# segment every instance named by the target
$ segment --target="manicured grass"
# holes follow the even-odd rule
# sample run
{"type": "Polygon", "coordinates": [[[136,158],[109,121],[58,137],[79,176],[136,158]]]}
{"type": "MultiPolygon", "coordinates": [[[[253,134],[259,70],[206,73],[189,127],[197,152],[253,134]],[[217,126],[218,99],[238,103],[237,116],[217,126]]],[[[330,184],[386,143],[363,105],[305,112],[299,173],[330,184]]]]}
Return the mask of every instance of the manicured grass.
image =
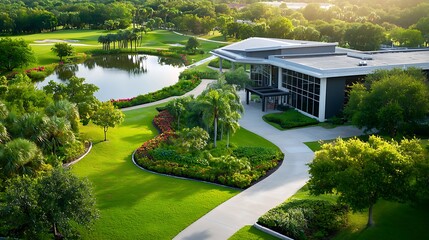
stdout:
{"type": "MultiPolygon", "coordinates": [[[[187,180],[183,180],[152,174],[139,169],[131,162],[131,153],[145,141],[155,136],[157,132],[151,122],[157,111],[152,107],[125,112],[126,116],[123,124],[117,128],[109,129],[108,134],[108,141],[103,142],[103,132],[101,128],[93,125],[84,126],[81,130],[83,136],[90,139],[95,143],[92,152],[73,167],[73,172],[82,177],[88,177],[94,186],[98,206],[101,212],[101,218],[96,222],[93,231],[83,230],[83,239],[170,239],[193,222],[218,205],[238,193],[238,191],[209,184],[187,180]]],[[[237,145],[248,144],[254,146],[268,146],[272,148],[277,148],[266,140],[246,130],[241,129],[231,139],[231,143],[237,145]]]]}
{"type": "Polygon", "coordinates": [[[155,106],[149,108],[126,112],[125,122],[118,128],[109,129],[107,142],[102,142],[103,132],[101,128],[93,125],[89,125],[82,128],[82,135],[94,141],[94,147],[90,154],[73,167],[73,172],[82,177],[88,177],[94,186],[98,206],[101,212],[101,217],[96,223],[93,231],[83,231],[83,239],[171,239],[182,230],[207,212],[226,200],[238,193],[238,191],[209,184],[186,180],[182,180],[148,173],[137,168],[131,161],[131,153],[146,140],[158,134],[151,123],[153,117],[156,113],[155,106]]]}
{"type": "Polygon", "coordinates": [[[29,43],[33,43],[38,40],[52,39],[63,40],[77,40],[82,44],[93,44],[97,45],[99,44],[97,40],[100,35],[106,34],[111,32],[103,30],[60,30],[58,31],[51,32],[25,35],[14,36],[10,38],[22,38],[29,43]]]}
{"type": "Polygon", "coordinates": [[[292,109],[290,109],[280,113],[273,113],[267,114],[263,116],[264,121],[265,121],[276,128],[280,130],[284,130],[293,128],[300,127],[317,124],[318,122],[317,120],[309,117],[302,114],[296,110],[292,109]]]}
{"type": "Polygon", "coordinates": [[[275,240],[279,238],[277,238],[264,232],[263,232],[252,226],[245,226],[234,234],[233,236],[228,239],[231,240],[245,240],[243,239],[250,240],[275,240]]]}

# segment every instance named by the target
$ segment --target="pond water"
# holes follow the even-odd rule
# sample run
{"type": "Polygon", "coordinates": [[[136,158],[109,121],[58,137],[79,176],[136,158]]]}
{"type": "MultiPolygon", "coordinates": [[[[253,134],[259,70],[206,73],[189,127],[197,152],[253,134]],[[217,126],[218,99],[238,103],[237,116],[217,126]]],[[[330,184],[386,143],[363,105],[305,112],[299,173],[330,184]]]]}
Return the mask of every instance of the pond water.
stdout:
{"type": "Polygon", "coordinates": [[[86,82],[96,85],[100,88],[94,95],[101,101],[106,101],[112,99],[132,98],[138,95],[153,92],[161,89],[164,87],[173,85],[177,83],[179,74],[186,68],[180,60],[170,58],[146,55],[105,55],[92,57],[81,64],[67,64],[56,69],[55,73],[49,76],[42,82],[38,83],[39,88],[45,86],[52,80],[58,83],[63,83],[72,76],[76,76],[81,78],[85,78],[86,82]]]}

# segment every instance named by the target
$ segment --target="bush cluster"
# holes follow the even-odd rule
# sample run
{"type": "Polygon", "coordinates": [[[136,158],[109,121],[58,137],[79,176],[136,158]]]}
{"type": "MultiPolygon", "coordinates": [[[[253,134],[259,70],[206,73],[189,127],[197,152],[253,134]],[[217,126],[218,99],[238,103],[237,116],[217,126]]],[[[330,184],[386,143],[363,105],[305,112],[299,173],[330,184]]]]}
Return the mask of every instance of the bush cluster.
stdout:
{"type": "Polygon", "coordinates": [[[189,68],[180,73],[179,78],[180,79],[191,79],[196,77],[200,79],[218,79],[219,75],[219,72],[215,70],[209,69],[210,70],[201,71],[197,69],[189,68]]]}
{"type": "MultiPolygon", "coordinates": [[[[222,148],[207,149],[207,148],[197,151],[183,151],[183,145],[194,145],[199,142],[208,140],[208,134],[192,134],[203,130],[199,128],[188,129],[185,133],[180,132],[176,133],[172,132],[172,127],[173,119],[168,111],[164,110],[155,117],[153,122],[157,128],[161,131],[160,135],[146,142],[136,151],[135,158],[137,163],[141,166],[152,171],[202,180],[240,188],[246,188],[263,176],[270,170],[277,166],[283,158],[283,153],[273,149],[260,147],[238,147],[234,149],[222,148]],[[190,144],[183,143],[188,140],[190,144]]],[[[198,144],[202,146],[206,146],[206,144],[198,144]]]]}
{"type": "Polygon", "coordinates": [[[259,218],[258,223],[266,227],[292,238],[297,240],[306,239],[328,239],[331,237],[343,227],[347,225],[347,220],[348,206],[337,204],[322,200],[294,200],[296,201],[287,202],[269,211],[261,217],[259,218]]]}
{"type": "Polygon", "coordinates": [[[301,127],[317,124],[319,122],[315,119],[308,117],[293,109],[290,109],[286,111],[281,113],[273,113],[262,116],[265,121],[277,124],[283,129],[288,129],[292,128],[301,127]]]}

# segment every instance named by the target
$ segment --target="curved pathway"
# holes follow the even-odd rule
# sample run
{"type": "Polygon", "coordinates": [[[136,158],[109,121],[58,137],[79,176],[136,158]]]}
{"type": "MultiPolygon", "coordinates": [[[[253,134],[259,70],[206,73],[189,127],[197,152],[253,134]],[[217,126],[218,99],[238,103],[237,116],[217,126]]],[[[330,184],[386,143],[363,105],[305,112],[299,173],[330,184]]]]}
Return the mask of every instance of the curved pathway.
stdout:
{"type": "Polygon", "coordinates": [[[217,207],[208,213],[178,234],[174,239],[194,240],[209,239],[221,240],[230,238],[237,231],[246,225],[252,225],[256,222],[258,218],[270,209],[280,204],[290,197],[306,183],[309,179],[308,168],[306,164],[312,161],[314,154],[303,142],[322,140],[334,139],[338,137],[348,137],[364,134],[358,129],[351,126],[342,126],[331,129],[327,129],[320,127],[311,127],[282,131],[276,129],[262,120],[263,113],[260,109],[260,104],[252,103],[249,105],[245,105],[245,112],[240,122],[241,126],[267,139],[279,147],[285,154],[285,158],[278,170],[265,179],[235,196],[217,207]]]}

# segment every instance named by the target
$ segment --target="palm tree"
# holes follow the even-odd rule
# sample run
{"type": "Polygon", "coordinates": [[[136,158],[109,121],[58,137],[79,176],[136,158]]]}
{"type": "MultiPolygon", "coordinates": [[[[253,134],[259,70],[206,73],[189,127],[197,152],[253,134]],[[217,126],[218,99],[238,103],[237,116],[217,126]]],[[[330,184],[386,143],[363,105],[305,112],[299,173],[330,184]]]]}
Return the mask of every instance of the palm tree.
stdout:
{"type": "Polygon", "coordinates": [[[53,116],[49,118],[48,129],[48,134],[46,138],[46,144],[44,147],[45,152],[49,152],[55,155],[58,154],[59,148],[68,144],[74,143],[76,139],[71,127],[70,122],[65,118],[53,116]]]}
{"type": "Polygon", "coordinates": [[[4,176],[8,177],[12,177],[18,175],[34,175],[36,171],[40,169],[40,168],[44,162],[43,156],[36,144],[28,140],[20,138],[17,138],[5,144],[3,148],[0,151],[0,171],[4,176]]]}
{"type": "Polygon", "coordinates": [[[54,116],[67,119],[70,123],[71,129],[74,133],[78,133],[79,131],[79,115],[78,110],[76,104],[71,103],[67,100],[61,100],[53,103],[46,108],[46,114],[50,117],[54,116]]]}
{"type": "Polygon", "coordinates": [[[49,118],[44,114],[36,112],[31,113],[26,113],[16,119],[13,124],[10,130],[13,138],[24,138],[29,140],[35,143],[43,149],[47,142],[47,138],[49,130],[48,129],[49,118]]]}
{"type": "Polygon", "coordinates": [[[216,145],[217,138],[218,124],[219,118],[221,118],[230,112],[231,110],[229,103],[232,94],[224,91],[220,89],[214,90],[216,89],[211,89],[203,95],[200,95],[200,100],[202,105],[205,106],[204,113],[205,117],[204,118],[210,120],[208,121],[213,121],[214,133],[214,147],[218,146],[216,145]]]}

